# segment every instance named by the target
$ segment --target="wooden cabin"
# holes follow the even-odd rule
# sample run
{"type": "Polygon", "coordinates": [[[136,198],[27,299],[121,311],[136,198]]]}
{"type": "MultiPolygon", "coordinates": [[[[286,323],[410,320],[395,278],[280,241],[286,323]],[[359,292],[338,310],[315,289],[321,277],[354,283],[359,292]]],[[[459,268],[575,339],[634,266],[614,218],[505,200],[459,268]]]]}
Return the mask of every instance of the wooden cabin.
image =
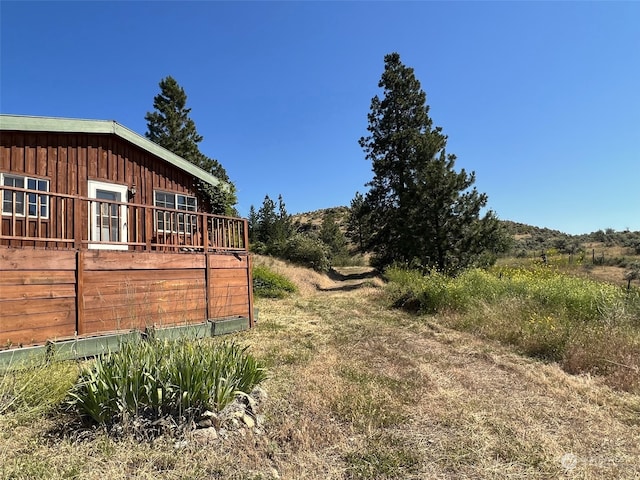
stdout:
{"type": "Polygon", "coordinates": [[[247,220],[208,214],[201,209],[197,195],[197,182],[228,187],[212,175],[114,121],[104,121],[5,115],[0,115],[0,189],[2,200],[0,239],[0,348],[41,344],[48,341],[87,337],[109,333],[240,319],[250,326],[254,322],[247,220]]]}

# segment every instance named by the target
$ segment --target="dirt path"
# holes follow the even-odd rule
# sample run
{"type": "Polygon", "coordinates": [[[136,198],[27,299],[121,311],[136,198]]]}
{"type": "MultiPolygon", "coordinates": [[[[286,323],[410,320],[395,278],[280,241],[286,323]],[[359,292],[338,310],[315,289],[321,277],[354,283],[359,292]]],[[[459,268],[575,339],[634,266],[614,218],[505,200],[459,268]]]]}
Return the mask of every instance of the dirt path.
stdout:
{"type": "Polygon", "coordinates": [[[440,326],[437,318],[418,317],[385,308],[380,299],[379,281],[371,271],[339,271],[326,280],[307,279],[318,287],[284,304],[272,302],[263,305],[265,326],[278,332],[278,339],[287,338],[287,343],[268,344],[280,352],[273,360],[291,374],[287,382],[274,382],[273,390],[296,391],[294,402],[282,405],[295,411],[296,422],[289,427],[310,437],[296,453],[298,460],[294,462],[285,454],[276,468],[287,478],[566,478],[597,479],[640,478],[640,397],[610,390],[594,378],[569,376],[555,365],[524,358],[506,348],[440,326]]]}

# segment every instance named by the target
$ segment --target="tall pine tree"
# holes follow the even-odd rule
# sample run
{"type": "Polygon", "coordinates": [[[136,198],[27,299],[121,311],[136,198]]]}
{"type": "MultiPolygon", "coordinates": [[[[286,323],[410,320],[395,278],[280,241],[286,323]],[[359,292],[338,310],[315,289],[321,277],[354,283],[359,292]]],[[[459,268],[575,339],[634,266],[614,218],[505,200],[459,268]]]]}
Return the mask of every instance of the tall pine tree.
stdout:
{"type": "Polygon", "coordinates": [[[359,252],[365,252],[371,235],[370,231],[371,229],[370,213],[365,202],[365,197],[359,192],[356,193],[350,204],[348,220],[347,221],[347,236],[357,245],[359,252]]]}
{"type": "Polygon", "coordinates": [[[147,138],[213,175],[227,184],[229,188],[224,188],[219,185],[211,185],[201,180],[197,180],[195,185],[200,203],[204,210],[211,213],[231,215],[236,215],[234,206],[237,202],[235,187],[230,181],[226,171],[218,161],[208,157],[200,152],[198,145],[204,138],[197,132],[194,121],[189,117],[190,108],[186,108],[187,96],[184,90],[173,77],[169,76],[159,81],[160,93],[154,97],[153,104],[155,111],[147,113],[145,117],[148,130],[146,134],[147,138]]]}
{"type": "Polygon", "coordinates": [[[393,53],[385,56],[385,68],[378,86],[383,89],[383,98],[376,96],[372,99],[368,127],[369,135],[360,139],[360,143],[372,165],[374,177],[368,185],[370,189],[366,196],[364,209],[370,216],[372,231],[367,247],[375,254],[376,266],[385,266],[397,262],[405,264],[417,264],[427,269],[433,268],[448,273],[454,273],[485,258],[488,250],[499,251],[501,234],[499,225],[492,212],[480,219],[480,210],[487,204],[487,196],[471,188],[475,181],[475,173],[468,174],[463,170],[458,173],[454,170],[455,156],[446,154],[445,150],[447,138],[440,127],[433,126],[424,92],[412,69],[402,64],[399,54],[393,53]]]}
{"type": "Polygon", "coordinates": [[[348,255],[346,238],[337,222],[337,215],[332,210],[324,214],[319,234],[319,238],[323,243],[329,247],[332,259],[335,259],[339,257],[345,257],[348,255]]]}

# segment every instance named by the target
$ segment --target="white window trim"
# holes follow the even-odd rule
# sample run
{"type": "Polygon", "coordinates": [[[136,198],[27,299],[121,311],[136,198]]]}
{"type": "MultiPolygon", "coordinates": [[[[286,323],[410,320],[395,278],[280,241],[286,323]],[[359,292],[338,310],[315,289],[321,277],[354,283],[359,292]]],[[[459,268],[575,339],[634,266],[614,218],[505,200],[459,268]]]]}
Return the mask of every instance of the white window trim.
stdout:
{"type": "MultiPolygon", "coordinates": [[[[43,195],[47,197],[46,210],[46,215],[31,215],[28,213],[29,207],[29,201],[28,196],[34,193],[24,193],[24,213],[15,213],[16,217],[36,219],[48,220],[50,216],[50,208],[51,196],[49,195],[51,182],[48,178],[42,178],[24,175],[23,174],[5,173],[0,173],[0,188],[6,187],[4,181],[6,177],[13,178],[19,178],[23,179],[25,185],[28,185],[28,180],[33,180],[37,182],[42,181],[47,181],[47,191],[37,191],[42,193],[37,195],[43,195]]],[[[0,200],[2,203],[0,209],[3,216],[13,216],[13,212],[4,212],[4,195],[0,200]]]]}
{"type": "MultiPolygon", "coordinates": [[[[154,207],[161,208],[165,207],[159,207],[156,203],[156,194],[161,193],[166,195],[170,195],[174,197],[174,210],[180,210],[180,212],[185,212],[185,214],[195,214],[197,211],[197,197],[192,195],[188,195],[184,193],[177,193],[158,189],[153,191],[153,201],[154,207]],[[194,210],[188,210],[179,208],[178,203],[178,196],[194,199],[194,210]]],[[[166,234],[185,234],[190,235],[193,233],[189,231],[180,231],[176,223],[173,230],[164,228],[163,230],[158,227],[158,217],[156,212],[154,215],[154,228],[155,232],[166,234]]]]}
{"type": "MultiPolygon", "coordinates": [[[[120,205],[120,221],[119,230],[121,241],[112,243],[101,243],[99,244],[91,243],[95,237],[99,237],[96,225],[92,225],[97,217],[97,202],[91,202],[88,226],[89,249],[120,250],[128,250],[129,246],[125,243],[128,242],[127,205],[120,205]]],[[[97,190],[105,190],[121,193],[121,202],[127,203],[128,193],[128,187],[125,185],[115,184],[90,180],[88,182],[88,197],[95,200],[97,195],[97,190]]]]}

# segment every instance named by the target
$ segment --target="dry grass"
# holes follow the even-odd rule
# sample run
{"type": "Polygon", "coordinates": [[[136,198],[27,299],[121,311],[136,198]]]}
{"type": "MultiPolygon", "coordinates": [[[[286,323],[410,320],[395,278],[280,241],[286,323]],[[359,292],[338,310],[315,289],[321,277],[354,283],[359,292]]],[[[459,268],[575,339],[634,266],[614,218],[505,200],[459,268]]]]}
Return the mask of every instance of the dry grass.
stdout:
{"type": "Polygon", "coordinates": [[[202,447],[192,443],[178,449],[168,440],[139,445],[130,440],[115,441],[101,434],[89,442],[63,439],[47,434],[65,420],[53,415],[25,425],[9,415],[0,418],[0,478],[169,479],[209,478],[214,479],[347,479],[475,479],[522,478],[621,479],[640,478],[640,397],[611,390],[595,378],[566,375],[559,367],[516,356],[509,349],[442,327],[437,317],[418,317],[385,308],[378,279],[347,278],[346,283],[268,259],[256,259],[292,279],[299,287],[299,294],[285,300],[258,300],[259,322],[253,331],[237,335],[238,340],[251,346],[251,351],[269,365],[270,377],[263,385],[270,395],[265,408],[266,422],[265,435],[248,434],[202,447]]]}
{"type": "MultiPolygon", "coordinates": [[[[600,281],[626,287],[627,283],[625,276],[629,269],[615,266],[603,266],[595,265],[597,266],[592,266],[587,270],[578,271],[578,274],[586,278],[591,278],[600,281]]],[[[637,286],[640,282],[636,281],[632,284],[637,286]]]]}

